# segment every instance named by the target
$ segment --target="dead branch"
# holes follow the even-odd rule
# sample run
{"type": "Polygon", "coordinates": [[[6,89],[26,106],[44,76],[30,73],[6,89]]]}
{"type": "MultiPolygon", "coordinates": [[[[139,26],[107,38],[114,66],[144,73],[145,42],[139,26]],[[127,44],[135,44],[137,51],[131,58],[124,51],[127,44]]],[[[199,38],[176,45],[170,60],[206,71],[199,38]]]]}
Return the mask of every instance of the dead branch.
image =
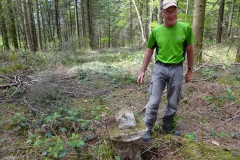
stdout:
{"type": "Polygon", "coordinates": [[[10,83],[11,81],[11,79],[3,75],[0,75],[0,77],[7,79],[10,83]]]}
{"type": "Polygon", "coordinates": [[[3,75],[0,75],[0,77],[7,79],[7,82],[8,80],[9,84],[0,85],[0,89],[5,89],[9,87],[16,86],[18,86],[18,89],[21,85],[21,80],[20,76],[17,75],[13,78],[15,79],[11,79],[3,75]]]}
{"type": "Polygon", "coordinates": [[[9,87],[15,86],[19,85],[16,83],[12,83],[10,84],[0,85],[0,89],[5,89],[9,87]]]}
{"type": "Polygon", "coordinates": [[[25,98],[25,96],[23,96],[23,100],[24,102],[28,107],[28,108],[37,114],[40,114],[38,113],[43,114],[45,113],[43,112],[42,112],[32,107],[25,98]]]}
{"type": "Polygon", "coordinates": [[[218,127],[225,124],[226,123],[236,118],[240,117],[240,114],[237,115],[223,122],[222,123],[217,125],[214,129],[214,130],[218,127]]]}
{"type": "Polygon", "coordinates": [[[194,72],[195,72],[207,64],[210,60],[206,62],[193,71],[194,72]]]}

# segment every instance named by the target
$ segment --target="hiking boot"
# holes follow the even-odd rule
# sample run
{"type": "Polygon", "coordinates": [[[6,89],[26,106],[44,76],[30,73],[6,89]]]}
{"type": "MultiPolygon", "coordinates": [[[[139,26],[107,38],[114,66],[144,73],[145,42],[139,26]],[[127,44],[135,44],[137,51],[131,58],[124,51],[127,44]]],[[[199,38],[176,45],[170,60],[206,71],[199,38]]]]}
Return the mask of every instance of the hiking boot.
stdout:
{"type": "Polygon", "coordinates": [[[181,132],[179,131],[177,131],[170,126],[172,125],[164,124],[162,126],[163,131],[168,134],[172,134],[176,136],[181,136],[181,132]]]}
{"type": "Polygon", "coordinates": [[[149,142],[151,139],[151,130],[148,130],[143,136],[142,138],[144,142],[149,142]]]}
{"type": "Polygon", "coordinates": [[[144,140],[142,141],[149,142],[151,139],[151,131],[153,127],[153,125],[148,123],[146,123],[144,124],[148,127],[148,131],[144,134],[142,138],[144,140]]]}

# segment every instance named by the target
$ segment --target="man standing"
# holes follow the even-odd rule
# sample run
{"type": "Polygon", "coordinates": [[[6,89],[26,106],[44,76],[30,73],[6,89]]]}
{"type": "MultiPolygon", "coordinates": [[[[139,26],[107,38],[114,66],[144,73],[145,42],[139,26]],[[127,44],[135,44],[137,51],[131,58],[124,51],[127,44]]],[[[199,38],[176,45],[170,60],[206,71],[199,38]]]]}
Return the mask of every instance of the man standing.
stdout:
{"type": "Polygon", "coordinates": [[[151,131],[155,122],[156,122],[159,105],[165,86],[167,86],[167,94],[168,102],[167,107],[165,113],[162,118],[163,123],[162,128],[168,133],[174,133],[172,126],[173,119],[177,111],[178,104],[181,91],[183,75],[183,62],[185,59],[185,53],[187,53],[188,70],[185,76],[185,81],[190,82],[193,77],[193,68],[194,54],[192,45],[194,41],[192,30],[189,24],[177,21],[178,10],[177,9],[177,4],[175,0],[164,0],[163,3],[160,14],[164,20],[164,24],[158,26],[153,29],[148,41],[147,48],[140,73],[137,81],[139,86],[143,81],[145,74],[145,72],[148,66],[155,48],[156,52],[156,63],[154,67],[153,72],[150,89],[150,97],[149,101],[146,106],[146,111],[145,116],[143,120],[148,128],[148,132],[143,136],[143,140],[146,142],[150,141],[151,137],[151,131]]]}

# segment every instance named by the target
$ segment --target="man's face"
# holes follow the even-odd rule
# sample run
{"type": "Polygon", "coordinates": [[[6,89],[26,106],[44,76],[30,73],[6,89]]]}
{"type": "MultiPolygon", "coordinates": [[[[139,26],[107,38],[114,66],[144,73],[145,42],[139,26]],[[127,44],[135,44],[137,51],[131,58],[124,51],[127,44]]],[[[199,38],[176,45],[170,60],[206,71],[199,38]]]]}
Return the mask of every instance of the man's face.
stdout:
{"type": "Polygon", "coordinates": [[[165,26],[167,27],[171,27],[175,25],[177,21],[177,13],[178,15],[177,8],[174,6],[172,6],[166,9],[163,9],[161,13],[161,14],[163,17],[165,21],[165,26]]]}

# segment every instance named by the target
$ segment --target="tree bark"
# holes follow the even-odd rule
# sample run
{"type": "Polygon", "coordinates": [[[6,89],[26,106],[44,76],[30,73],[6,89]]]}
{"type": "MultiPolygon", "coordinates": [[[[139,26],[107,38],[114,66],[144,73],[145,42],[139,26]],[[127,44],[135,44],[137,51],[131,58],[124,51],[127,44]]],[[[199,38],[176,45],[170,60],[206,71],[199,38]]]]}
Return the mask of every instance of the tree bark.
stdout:
{"type": "Polygon", "coordinates": [[[232,19],[233,17],[234,8],[235,0],[232,0],[232,2],[229,16],[229,20],[227,32],[227,36],[230,37],[231,35],[232,19]]]}
{"type": "Polygon", "coordinates": [[[158,20],[159,24],[162,24],[163,23],[163,19],[161,15],[160,17],[161,6],[162,7],[163,0],[159,0],[158,3],[159,3],[158,12],[158,18],[159,16],[158,20]]]}
{"type": "Polygon", "coordinates": [[[238,47],[237,49],[236,60],[234,61],[239,62],[240,62],[240,37],[238,37],[238,47]]]}
{"type": "MultiPolygon", "coordinates": [[[[152,3],[150,5],[148,4],[149,0],[145,0],[145,13],[144,17],[146,16],[149,18],[145,18],[143,21],[144,25],[145,37],[147,42],[148,37],[148,33],[151,33],[149,32],[150,30],[150,26],[152,22],[152,12],[153,8],[152,3]]],[[[154,0],[150,0],[151,2],[154,0]]]]}
{"type": "MultiPolygon", "coordinates": [[[[2,16],[4,15],[0,13],[0,20],[1,28],[2,38],[4,49],[9,50],[10,49],[7,33],[7,29],[4,16],[2,16]]],[[[0,1],[0,11],[4,10],[2,9],[2,5],[0,1]]]]}
{"type": "Polygon", "coordinates": [[[223,24],[223,20],[224,10],[225,0],[220,0],[219,16],[218,20],[217,33],[216,38],[216,42],[217,44],[221,43],[222,29],[223,24]]]}
{"type": "Polygon", "coordinates": [[[146,41],[143,28],[142,22],[138,9],[136,5],[135,0],[132,0],[132,1],[137,13],[138,19],[140,26],[142,38],[142,40],[145,46],[146,42],[146,41]]]}
{"type": "Polygon", "coordinates": [[[81,11],[82,19],[81,17],[82,21],[82,36],[85,37],[86,37],[86,26],[85,22],[86,18],[85,11],[85,0],[81,0],[81,11]]]}
{"type": "Polygon", "coordinates": [[[108,43],[108,48],[112,47],[111,46],[111,12],[110,1],[108,4],[108,40],[109,38],[108,43]]]}
{"type": "Polygon", "coordinates": [[[59,10],[58,6],[59,2],[58,0],[54,0],[55,4],[54,3],[55,7],[55,17],[57,32],[57,36],[60,41],[61,38],[60,23],[59,10]]]}
{"type": "Polygon", "coordinates": [[[15,50],[18,50],[19,49],[17,37],[17,33],[15,24],[14,13],[11,5],[11,1],[9,0],[7,0],[8,5],[8,9],[10,20],[10,32],[12,40],[13,45],[15,50]]]}
{"type": "Polygon", "coordinates": [[[186,9],[185,14],[188,15],[189,9],[189,0],[187,0],[186,5],[186,9]]]}
{"type": "Polygon", "coordinates": [[[202,52],[203,34],[204,28],[205,12],[206,0],[196,0],[198,1],[194,1],[194,11],[193,28],[193,32],[195,39],[194,47],[195,53],[195,59],[197,62],[201,62],[202,60],[202,52]]]}
{"type": "Polygon", "coordinates": [[[92,34],[91,29],[91,23],[90,16],[91,18],[90,13],[90,0],[86,0],[88,1],[84,1],[86,2],[85,6],[87,7],[85,7],[86,13],[86,29],[87,33],[86,31],[87,35],[87,42],[88,40],[87,44],[87,48],[92,49],[91,40],[91,32],[92,34]]]}
{"type": "Polygon", "coordinates": [[[76,31],[76,36],[79,37],[80,37],[79,30],[79,25],[78,12],[78,7],[77,0],[74,0],[74,5],[75,13],[75,17],[76,31]]]}
{"type": "MultiPolygon", "coordinates": [[[[46,31],[47,33],[45,25],[46,24],[46,20],[47,19],[43,18],[43,12],[41,8],[42,8],[41,6],[39,12],[40,10],[40,14],[42,18],[42,24],[41,22],[42,30],[42,36],[43,42],[47,42],[47,38],[46,31]]],[[[46,47],[45,43],[41,43],[43,44],[43,49],[47,48],[46,47]]],[[[44,5],[42,4],[44,3],[40,2],[40,6],[44,5]]]]}
{"type": "Polygon", "coordinates": [[[35,3],[36,3],[35,8],[36,6],[36,11],[37,25],[38,30],[37,34],[38,38],[39,49],[42,50],[43,49],[42,44],[41,28],[41,25],[39,13],[39,5],[38,0],[36,0],[35,3]]]}
{"type": "Polygon", "coordinates": [[[131,0],[129,4],[130,6],[129,5],[130,10],[129,17],[130,15],[129,20],[130,18],[129,22],[130,20],[129,31],[129,42],[132,43],[133,35],[133,18],[132,5],[132,1],[131,0]]]}
{"type": "Polygon", "coordinates": [[[26,8],[26,4],[25,0],[21,0],[21,6],[23,17],[24,23],[24,27],[26,39],[28,47],[29,50],[33,51],[32,42],[30,34],[30,32],[28,20],[26,8]]]}
{"type": "Polygon", "coordinates": [[[33,51],[37,51],[37,37],[35,23],[34,17],[33,13],[34,15],[33,7],[33,3],[32,1],[28,1],[29,12],[30,22],[30,28],[31,26],[30,32],[32,43],[32,47],[33,51]]]}

